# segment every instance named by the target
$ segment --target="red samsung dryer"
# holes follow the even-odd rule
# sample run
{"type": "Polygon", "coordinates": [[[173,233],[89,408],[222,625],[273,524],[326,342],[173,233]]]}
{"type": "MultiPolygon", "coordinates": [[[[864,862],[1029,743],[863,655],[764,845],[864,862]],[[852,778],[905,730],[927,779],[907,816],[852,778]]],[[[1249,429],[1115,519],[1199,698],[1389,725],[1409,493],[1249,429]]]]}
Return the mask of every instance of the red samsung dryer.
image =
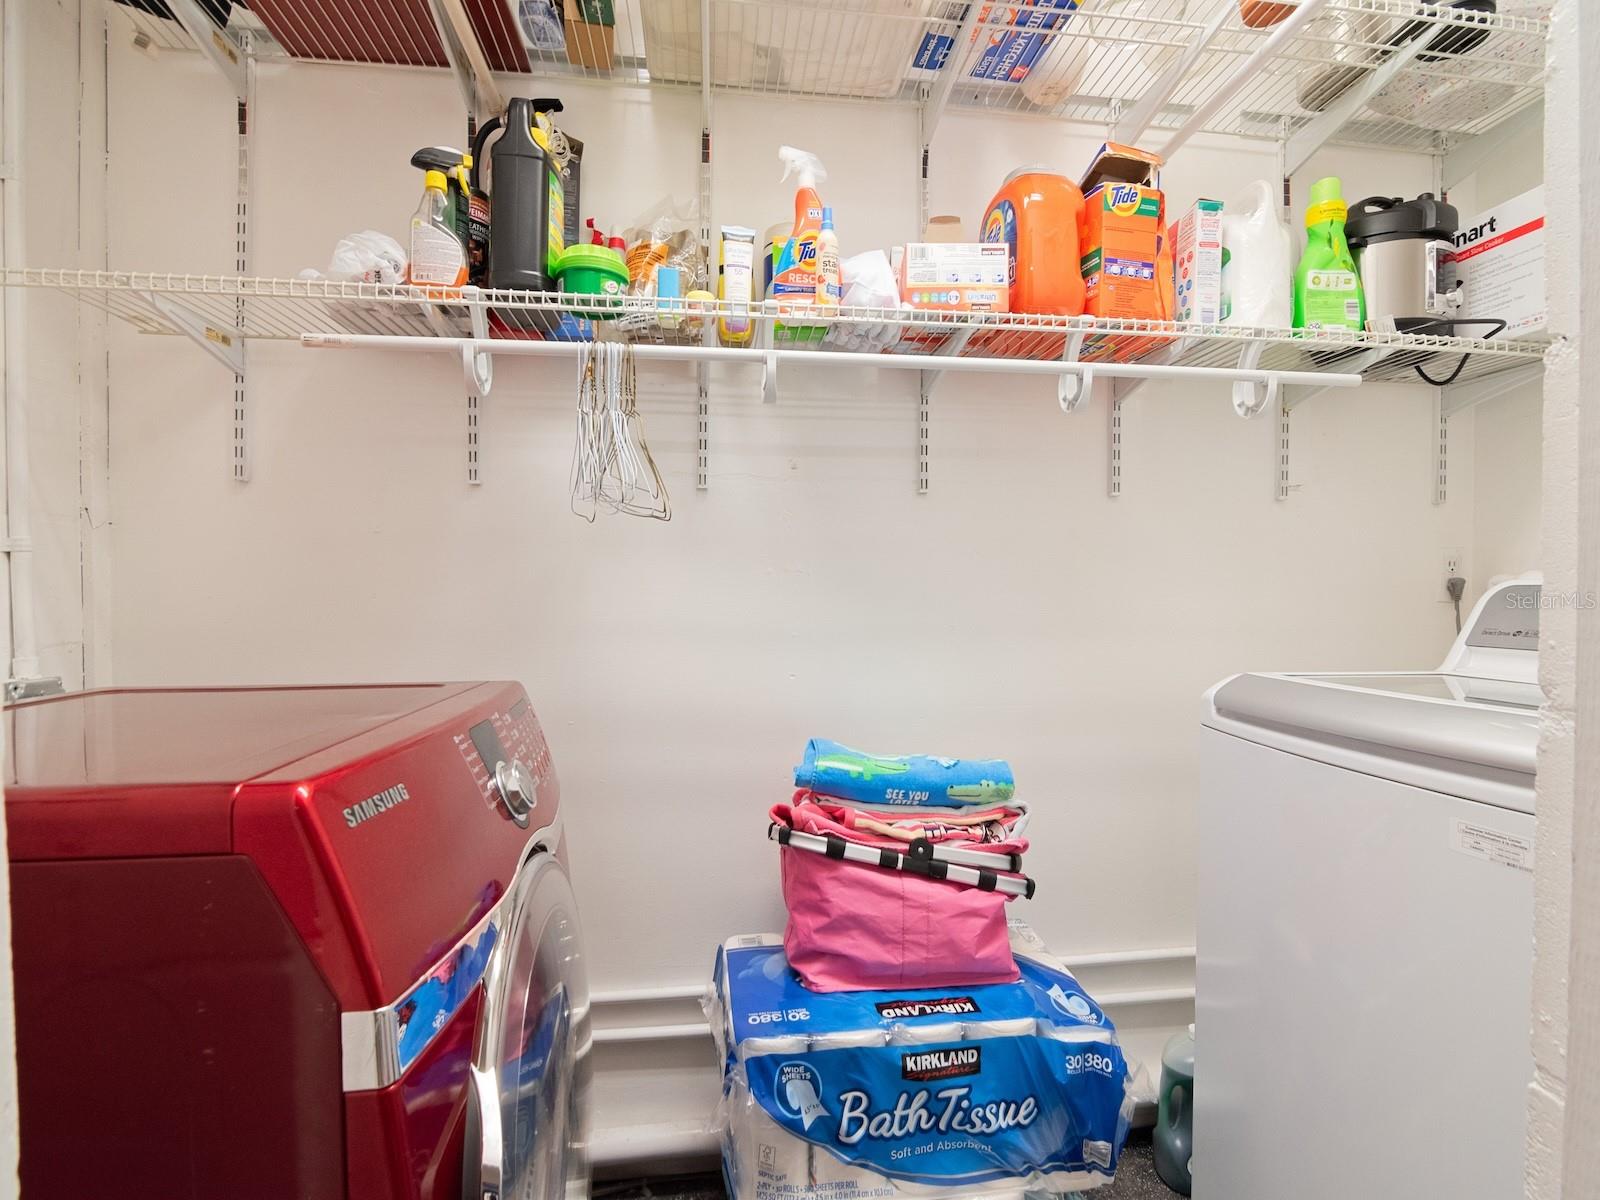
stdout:
{"type": "Polygon", "coordinates": [[[524,690],[511,682],[347,687],[92,691],[18,703],[5,708],[5,798],[11,882],[23,1196],[219,1200],[539,1200],[587,1193],[588,995],[580,934],[561,830],[559,787],[545,739],[524,690]]]}

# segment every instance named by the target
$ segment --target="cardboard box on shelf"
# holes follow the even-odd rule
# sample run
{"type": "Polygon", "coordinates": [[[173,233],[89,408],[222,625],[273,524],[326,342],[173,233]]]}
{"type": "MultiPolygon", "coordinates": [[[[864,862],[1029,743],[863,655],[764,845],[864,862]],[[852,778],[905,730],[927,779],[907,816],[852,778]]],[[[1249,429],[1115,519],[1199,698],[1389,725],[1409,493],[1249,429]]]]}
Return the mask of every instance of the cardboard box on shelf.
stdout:
{"type": "Polygon", "coordinates": [[[1009,248],[1003,243],[937,243],[908,243],[900,262],[899,279],[902,299],[916,308],[964,312],[1009,312],[1009,248]]]}
{"type": "Polygon", "coordinates": [[[1085,196],[1085,218],[1080,252],[1088,315],[1115,318],[1170,320],[1173,312],[1171,250],[1167,243],[1163,193],[1159,186],[1159,155],[1114,143],[1106,143],[1098,151],[1080,183],[1085,196]]]}
{"type": "Polygon", "coordinates": [[[1220,201],[1201,198],[1170,227],[1168,237],[1175,261],[1175,321],[1214,324],[1221,320],[1222,224],[1223,206],[1220,201]]]}
{"type": "MultiPolygon", "coordinates": [[[[1501,336],[1525,336],[1545,331],[1547,320],[1544,251],[1545,206],[1542,187],[1537,187],[1462,222],[1453,254],[1456,277],[1463,298],[1459,319],[1503,319],[1508,324],[1501,336]]],[[[1479,337],[1488,332],[1488,327],[1467,326],[1455,331],[1461,336],[1479,337]]]]}
{"type": "Polygon", "coordinates": [[[613,0],[563,0],[563,9],[566,55],[569,62],[584,69],[607,71],[612,69],[615,56],[615,17],[613,0]]]}

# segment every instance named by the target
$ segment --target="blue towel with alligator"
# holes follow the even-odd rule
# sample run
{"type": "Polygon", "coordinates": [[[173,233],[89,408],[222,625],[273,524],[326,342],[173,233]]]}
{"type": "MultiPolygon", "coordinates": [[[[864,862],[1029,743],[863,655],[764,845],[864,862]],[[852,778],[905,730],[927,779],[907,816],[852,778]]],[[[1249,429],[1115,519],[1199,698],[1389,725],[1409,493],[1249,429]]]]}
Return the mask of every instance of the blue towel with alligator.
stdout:
{"type": "Polygon", "coordinates": [[[966,808],[1009,802],[1015,793],[1014,778],[1010,765],[1002,760],[955,759],[926,756],[881,756],[866,754],[825,739],[813,739],[807,743],[802,763],[794,769],[795,786],[852,803],[905,808],[921,807],[966,808]]]}

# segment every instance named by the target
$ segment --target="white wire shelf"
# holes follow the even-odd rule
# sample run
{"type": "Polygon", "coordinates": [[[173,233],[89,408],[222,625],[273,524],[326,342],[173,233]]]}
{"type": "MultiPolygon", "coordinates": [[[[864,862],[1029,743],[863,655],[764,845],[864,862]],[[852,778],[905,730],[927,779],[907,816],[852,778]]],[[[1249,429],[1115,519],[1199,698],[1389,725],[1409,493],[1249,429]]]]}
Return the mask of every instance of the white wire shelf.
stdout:
{"type": "Polygon", "coordinates": [[[3,286],[54,289],[111,314],[146,334],[188,336],[223,348],[243,339],[358,344],[354,339],[454,339],[493,343],[500,350],[553,332],[555,345],[588,338],[588,329],[563,335],[557,326],[564,313],[597,313],[616,318],[592,323],[602,338],[684,348],[683,358],[756,358],[771,350],[826,354],[831,362],[851,357],[865,365],[922,366],[928,369],[1005,370],[1007,363],[1096,363],[1113,374],[1158,376],[1169,367],[1214,371],[1219,380],[1272,373],[1297,376],[1292,383],[1316,384],[1315,376],[1419,383],[1418,366],[1435,378],[1462,384],[1539,365],[1549,342],[1543,338],[1495,340],[1380,332],[1306,333],[1289,329],[1011,314],[958,314],[927,311],[845,308],[827,317],[784,318],[773,303],[742,308],[723,302],[663,307],[650,300],[628,299],[618,308],[569,296],[467,289],[447,299],[414,287],[313,280],[10,268],[0,275],[3,286]],[[708,349],[704,328],[719,317],[749,319],[755,332],[750,349],[708,349]],[[886,350],[854,350],[863,340],[886,350]]]}
{"type": "MultiPolygon", "coordinates": [[[[954,108],[1038,114],[1111,127],[1143,105],[1141,126],[1287,140],[1321,120],[1318,141],[1434,151],[1446,140],[1484,133],[1542,97],[1550,0],[1502,0],[1495,15],[1405,0],[1314,0],[1319,10],[1293,28],[1246,26],[1237,0],[1076,0],[1027,0],[1020,4],[968,4],[959,0],[709,0],[709,25],[702,22],[702,0],[613,0],[614,26],[567,25],[545,49],[531,47],[519,16],[537,5],[531,0],[460,0],[492,71],[549,78],[579,77],[633,84],[700,86],[707,47],[713,88],[780,95],[923,103],[933,91],[954,108]]],[[[248,29],[260,54],[319,61],[445,66],[447,59],[426,0],[250,0],[250,8],[227,0],[196,0],[236,38],[248,29]]],[[[112,0],[148,46],[170,48],[193,44],[158,0],[112,0]]]]}

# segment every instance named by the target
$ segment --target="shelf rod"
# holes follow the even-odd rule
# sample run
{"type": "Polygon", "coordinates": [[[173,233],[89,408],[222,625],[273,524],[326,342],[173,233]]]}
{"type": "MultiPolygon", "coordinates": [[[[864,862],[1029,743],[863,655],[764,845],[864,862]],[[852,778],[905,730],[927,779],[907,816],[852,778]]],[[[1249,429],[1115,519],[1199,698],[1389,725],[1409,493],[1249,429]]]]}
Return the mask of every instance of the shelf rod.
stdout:
{"type": "MultiPolygon", "coordinates": [[[[1361,375],[1237,367],[1207,367],[1108,362],[1085,363],[984,358],[934,358],[928,355],[864,354],[850,352],[783,349],[749,349],[641,344],[631,347],[635,358],[645,360],[730,362],[761,365],[770,360],[823,365],[915,370],[961,371],[979,373],[1052,376],[1090,372],[1112,378],[1154,378],[1313,385],[1329,387],[1359,387],[1361,375]]],[[[468,352],[531,357],[562,357],[576,355],[584,343],[352,334],[303,334],[301,344],[313,348],[371,349],[461,354],[468,352]]]]}
{"type": "Polygon", "coordinates": [[[1168,140],[1159,153],[1165,161],[1170,162],[1173,154],[1195,134],[1201,131],[1212,117],[1235,98],[1245,86],[1259,86],[1261,67],[1276,55],[1280,47],[1295,36],[1299,30],[1326,6],[1327,0],[1303,0],[1295,12],[1280,24],[1237,69],[1227,83],[1211,95],[1168,140]]]}

